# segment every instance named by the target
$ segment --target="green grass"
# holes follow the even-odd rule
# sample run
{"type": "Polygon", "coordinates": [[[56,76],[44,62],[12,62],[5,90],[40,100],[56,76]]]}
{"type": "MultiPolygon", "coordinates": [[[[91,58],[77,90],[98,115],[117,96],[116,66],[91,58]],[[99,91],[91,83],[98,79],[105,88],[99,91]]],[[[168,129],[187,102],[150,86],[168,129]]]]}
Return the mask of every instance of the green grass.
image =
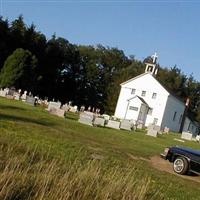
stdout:
{"type": "MultiPolygon", "coordinates": [[[[55,160],[62,163],[61,168],[67,168],[70,163],[74,163],[82,169],[85,164],[96,158],[95,161],[100,163],[99,165],[104,175],[99,176],[98,181],[101,185],[106,176],[105,175],[112,169],[116,167],[127,174],[133,173],[135,180],[141,188],[141,182],[145,186],[144,180],[150,180],[149,185],[144,197],[139,199],[149,199],[151,198],[158,199],[156,191],[159,193],[159,198],[168,199],[200,199],[200,184],[182,178],[168,173],[158,171],[151,166],[149,162],[142,160],[135,160],[130,156],[149,158],[162,152],[165,147],[175,145],[191,147],[195,149],[200,149],[200,144],[193,142],[180,143],[173,138],[180,138],[179,134],[162,135],[157,138],[146,136],[144,131],[136,132],[132,132],[95,127],[84,125],[77,122],[78,116],[73,114],[67,114],[66,120],[49,114],[43,108],[37,107],[32,107],[21,102],[0,98],[0,143],[2,147],[0,157],[4,155],[4,149],[6,148],[5,152],[9,152],[9,149],[14,149],[11,157],[21,157],[26,151],[34,152],[36,151],[39,158],[45,158],[45,162],[50,162],[55,160]]],[[[112,199],[122,199],[120,195],[115,195],[112,199]]],[[[100,195],[100,191],[95,190],[99,195],[99,199],[106,198],[100,195]]],[[[113,195],[120,191],[119,186],[116,187],[119,189],[112,193],[113,195]]],[[[102,191],[106,190],[101,186],[102,191]]],[[[121,171],[118,178],[122,175],[121,171]]],[[[129,181],[125,182],[128,186],[129,181]]]]}

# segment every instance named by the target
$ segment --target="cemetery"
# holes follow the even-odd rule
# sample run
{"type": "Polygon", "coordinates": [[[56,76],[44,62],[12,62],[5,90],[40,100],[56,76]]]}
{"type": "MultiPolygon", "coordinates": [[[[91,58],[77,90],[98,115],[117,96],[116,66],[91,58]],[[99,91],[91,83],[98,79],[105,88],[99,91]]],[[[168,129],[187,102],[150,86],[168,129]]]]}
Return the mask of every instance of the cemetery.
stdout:
{"type": "Polygon", "coordinates": [[[0,33],[1,40],[0,49],[0,200],[122,200],[200,200],[200,93],[198,45],[198,20],[200,15],[198,6],[189,2],[166,2],[162,5],[158,2],[144,1],[138,2],[130,1],[102,2],[46,1],[16,2],[12,0],[8,2],[1,0],[0,33]],[[45,33],[38,29],[34,21],[39,22],[45,33]],[[149,54],[152,50],[159,50],[160,60],[157,53],[149,54]]]}
{"type": "MultiPolygon", "coordinates": [[[[86,106],[81,106],[79,111],[78,106],[72,106],[72,102],[67,103],[62,105],[58,100],[58,102],[43,100],[38,98],[37,96],[35,97],[29,92],[25,91],[22,93],[20,88],[17,92],[14,88],[9,89],[8,87],[4,89],[0,89],[0,97],[4,97],[8,99],[15,100],[24,102],[32,106],[41,105],[45,106],[47,111],[51,114],[60,117],[64,118],[67,112],[75,113],[79,113],[79,117],[78,122],[87,125],[97,127],[104,127],[113,129],[130,131],[131,134],[138,130],[142,129],[146,131],[147,136],[158,137],[163,134],[167,134],[170,132],[170,128],[166,127],[162,128],[159,126],[154,124],[150,124],[146,128],[141,122],[141,120],[138,121],[125,119],[120,119],[114,116],[110,116],[106,114],[100,114],[100,109],[96,108],[92,108],[89,106],[86,110],[86,106]]],[[[181,139],[191,141],[195,141],[199,142],[199,135],[194,134],[189,131],[182,131],[181,139]]]]}
{"type": "MultiPolygon", "coordinates": [[[[173,197],[179,196],[180,189],[176,186],[180,184],[187,192],[180,191],[184,195],[196,196],[194,190],[198,193],[191,181],[174,175],[169,177],[168,172],[164,173],[151,167],[150,161],[137,161],[137,157],[142,157],[148,160],[153,156],[158,155],[166,145],[183,145],[187,147],[198,148],[200,144],[198,142],[187,140],[191,138],[186,133],[180,134],[174,134],[170,133],[168,128],[164,129],[161,134],[159,126],[153,125],[147,127],[147,130],[134,128],[134,122],[125,120],[120,122],[116,119],[112,118],[108,119],[107,115],[100,115],[90,112],[86,109],[80,113],[80,118],[78,113],[66,112],[64,119],[62,113],[58,113],[61,109],[64,113],[66,109],[58,102],[49,102],[49,107],[46,108],[55,115],[59,115],[62,117],[54,117],[46,112],[43,107],[38,106],[36,107],[31,106],[27,103],[16,100],[8,100],[5,98],[0,98],[0,122],[2,126],[0,126],[0,137],[5,137],[11,142],[16,136],[24,145],[28,142],[30,148],[34,148],[34,144],[36,144],[43,149],[49,149],[49,145],[50,143],[53,149],[48,150],[51,156],[65,155],[69,153],[69,149],[65,145],[69,145],[73,147],[75,151],[80,151],[80,155],[75,159],[80,159],[86,155],[90,157],[90,152],[93,160],[97,159],[105,160],[109,163],[108,157],[111,158],[124,165],[126,160],[130,159],[131,167],[139,167],[143,162],[143,168],[138,172],[142,178],[144,173],[151,174],[156,177],[155,187],[161,191],[167,197],[173,190],[173,197]],[[164,184],[169,184],[169,190],[166,190],[160,186],[164,184]],[[9,121],[13,121],[14,131],[9,132],[12,128],[9,121]],[[133,160],[126,156],[134,153],[134,160],[133,160]],[[177,141],[181,139],[185,141],[184,143],[177,141]],[[74,119],[68,117],[73,115],[74,119]],[[12,117],[8,117],[9,112],[12,117]],[[23,120],[26,115],[27,120],[23,120]],[[5,111],[4,106],[8,107],[5,111]],[[29,115],[24,114],[28,111],[29,115]],[[18,108],[18,112],[17,110],[12,108],[18,108]],[[4,131],[8,129],[8,133],[4,131]],[[62,145],[64,141],[65,146],[62,145]],[[154,137],[149,137],[150,135],[154,137]],[[149,171],[151,168],[151,173],[149,171]]],[[[193,181],[198,181],[198,177],[195,177],[193,181]]],[[[89,158],[83,158],[86,160],[89,158]]]]}

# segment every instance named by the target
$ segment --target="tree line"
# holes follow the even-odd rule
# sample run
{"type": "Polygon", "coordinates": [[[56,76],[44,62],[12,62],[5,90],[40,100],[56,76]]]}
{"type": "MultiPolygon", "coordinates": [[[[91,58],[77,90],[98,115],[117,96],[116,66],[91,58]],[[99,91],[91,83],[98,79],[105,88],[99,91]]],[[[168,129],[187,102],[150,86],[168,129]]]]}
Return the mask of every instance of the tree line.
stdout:
{"type": "MultiPolygon", "coordinates": [[[[34,94],[42,98],[48,97],[49,100],[53,99],[61,101],[63,103],[70,101],[79,106],[82,105],[101,108],[102,111],[112,114],[115,108],[120,89],[120,83],[125,81],[144,72],[145,68],[143,61],[136,60],[133,56],[126,56],[121,49],[100,45],[92,46],[78,45],[70,43],[67,39],[54,35],[49,39],[42,33],[36,30],[35,24],[26,25],[22,16],[17,17],[12,23],[0,16],[0,87],[13,87],[24,90],[30,91],[34,94]]],[[[187,76],[176,66],[172,67],[160,68],[157,78],[161,83],[184,101],[189,97],[190,99],[190,113],[195,119],[200,119],[200,99],[199,95],[200,89],[200,83],[194,79],[192,75],[187,76]]]]}

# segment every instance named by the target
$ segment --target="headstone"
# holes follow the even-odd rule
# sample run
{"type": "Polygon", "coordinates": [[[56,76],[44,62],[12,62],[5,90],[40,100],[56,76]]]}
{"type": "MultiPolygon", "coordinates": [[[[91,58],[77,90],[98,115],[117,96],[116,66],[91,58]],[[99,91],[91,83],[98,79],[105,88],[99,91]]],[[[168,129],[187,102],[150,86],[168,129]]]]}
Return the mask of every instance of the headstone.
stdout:
{"type": "Polygon", "coordinates": [[[0,96],[2,97],[6,97],[6,93],[7,94],[5,90],[1,89],[0,92],[0,96]]]}
{"type": "Polygon", "coordinates": [[[144,124],[140,123],[138,124],[137,125],[137,129],[143,129],[144,128],[144,124]]]}
{"type": "Polygon", "coordinates": [[[49,113],[60,117],[64,117],[65,111],[59,108],[51,108],[49,111],[49,113]]]}
{"type": "Polygon", "coordinates": [[[168,127],[164,127],[164,131],[163,132],[167,134],[169,133],[170,129],[168,127]]]}
{"type": "Polygon", "coordinates": [[[78,121],[83,124],[84,124],[88,125],[93,126],[94,114],[91,112],[84,112],[80,114],[80,117],[78,121]]]}
{"type": "Polygon", "coordinates": [[[27,91],[24,91],[24,92],[21,97],[22,101],[24,101],[25,103],[27,96],[27,91]]]}
{"type": "Polygon", "coordinates": [[[7,93],[6,98],[9,99],[14,99],[14,96],[12,95],[8,95],[7,93]]]}
{"type": "Polygon", "coordinates": [[[112,120],[108,120],[108,124],[107,122],[106,127],[117,129],[120,129],[120,122],[118,121],[112,120]]]}
{"type": "Polygon", "coordinates": [[[68,104],[67,103],[65,104],[60,108],[63,110],[67,112],[70,110],[68,109],[70,109],[68,104]]]}
{"type": "Polygon", "coordinates": [[[48,111],[50,111],[52,109],[60,109],[61,105],[61,103],[59,102],[55,102],[51,101],[50,103],[49,101],[48,107],[48,111]]]}
{"type": "Polygon", "coordinates": [[[16,100],[20,100],[20,94],[17,92],[15,92],[14,95],[14,99],[16,100]]]}
{"type": "Polygon", "coordinates": [[[35,101],[36,101],[34,97],[27,96],[26,101],[26,103],[31,104],[29,105],[35,106],[35,101]]]}
{"type": "Polygon", "coordinates": [[[125,120],[122,120],[120,125],[120,129],[126,130],[130,130],[128,131],[132,130],[134,124],[133,123],[131,120],[123,119],[125,120]]]}
{"type": "Polygon", "coordinates": [[[94,121],[94,125],[99,126],[104,126],[105,124],[105,119],[100,117],[96,117],[94,121]]]}
{"type": "Polygon", "coordinates": [[[161,130],[160,126],[152,124],[151,123],[148,127],[148,130],[155,130],[159,132],[161,130]]]}
{"type": "Polygon", "coordinates": [[[78,108],[76,105],[72,107],[71,105],[69,111],[74,113],[78,112],[78,108]]]}
{"type": "Polygon", "coordinates": [[[196,141],[199,142],[200,140],[200,135],[197,135],[196,137],[196,141]]]}
{"type": "Polygon", "coordinates": [[[80,112],[84,112],[85,110],[85,106],[83,104],[80,108],[80,112]]]}
{"type": "Polygon", "coordinates": [[[106,114],[103,114],[102,116],[105,120],[109,120],[110,118],[110,116],[106,114]]]}
{"type": "Polygon", "coordinates": [[[183,131],[181,137],[183,139],[191,141],[192,139],[192,133],[183,131]]]}
{"type": "MultiPolygon", "coordinates": [[[[11,96],[14,96],[15,90],[15,88],[11,88],[9,89],[8,90],[7,95],[11,96]]],[[[15,97],[13,97],[13,98],[14,98],[15,97]]]]}
{"type": "Polygon", "coordinates": [[[158,131],[153,129],[148,129],[147,134],[149,136],[157,137],[158,133],[158,131]]]}

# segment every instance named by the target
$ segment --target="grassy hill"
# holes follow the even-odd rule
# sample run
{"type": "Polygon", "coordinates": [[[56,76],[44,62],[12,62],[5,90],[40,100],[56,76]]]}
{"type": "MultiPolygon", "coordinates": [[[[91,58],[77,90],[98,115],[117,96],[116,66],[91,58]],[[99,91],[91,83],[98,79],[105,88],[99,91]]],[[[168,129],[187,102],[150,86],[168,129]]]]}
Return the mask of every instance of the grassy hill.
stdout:
{"type": "Polygon", "coordinates": [[[32,107],[21,102],[0,98],[0,199],[53,199],[130,199],[200,199],[200,184],[169,173],[159,171],[153,167],[148,160],[153,156],[158,155],[166,146],[179,145],[192,147],[196,149],[200,149],[199,143],[190,142],[180,143],[173,138],[180,138],[180,135],[171,134],[167,135],[162,135],[158,138],[153,138],[145,135],[143,131],[131,133],[132,132],[87,126],[77,122],[78,115],[68,114],[66,119],[50,115],[42,107],[32,107]]]}

